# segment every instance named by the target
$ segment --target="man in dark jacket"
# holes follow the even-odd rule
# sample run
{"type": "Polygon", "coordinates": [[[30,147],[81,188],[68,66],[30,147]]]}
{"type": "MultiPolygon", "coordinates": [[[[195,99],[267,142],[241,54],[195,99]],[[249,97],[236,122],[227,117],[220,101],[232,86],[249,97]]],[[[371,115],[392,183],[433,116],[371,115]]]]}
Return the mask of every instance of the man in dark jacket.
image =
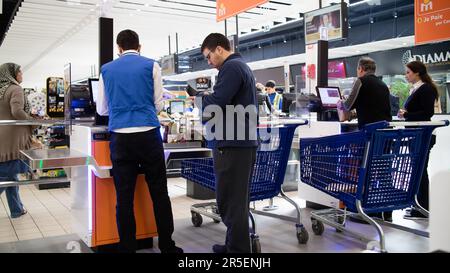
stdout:
{"type": "MultiPolygon", "coordinates": [[[[358,120],[358,126],[360,130],[367,124],[382,121],[392,121],[391,111],[390,94],[389,88],[387,86],[381,79],[375,76],[376,64],[374,60],[368,57],[363,57],[358,61],[357,74],[358,78],[354,84],[351,92],[347,100],[338,102],[339,108],[349,111],[356,109],[356,113],[358,120]]],[[[382,218],[388,221],[392,221],[392,212],[385,212],[382,216],[381,213],[371,214],[369,216],[382,218]]]]}
{"type": "Polygon", "coordinates": [[[356,113],[358,120],[358,126],[360,129],[367,124],[380,121],[392,121],[390,101],[390,94],[389,89],[385,83],[375,75],[376,68],[376,64],[374,60],[368,57],[363,57],[358,61],[357,74],[358,78],[353,85],[352,90],[347,100],[341,102],[338,106],[339,107],[349,111],[356,109],[356,113]]]}
{"type": "Polygon", "coordinates": [[[255,79],[251,70],[245,63],[241,55],[231,52],[229,40],[223,35],[218,33],[212,33],[206,37],[200,49],[210,65],[219,70],[218,78],[214,87],[214,92],[209,95],[204,95],[196,99],[199,108],[205,112],[209,112],[208,108],[213,110],[214,116],[208,123],[214,121],[214,129],[206,136],[213,151],[215,178],[216,176],[216,196],[219,213],[223,222],[227,228],[225,245],[213,245],[213,251],[217,253],[247,253],[251,252],[249,233],[249,183],[256,157],[256,150],[258,145],[257,136],[257,110],[255,92],[255,79]]]}

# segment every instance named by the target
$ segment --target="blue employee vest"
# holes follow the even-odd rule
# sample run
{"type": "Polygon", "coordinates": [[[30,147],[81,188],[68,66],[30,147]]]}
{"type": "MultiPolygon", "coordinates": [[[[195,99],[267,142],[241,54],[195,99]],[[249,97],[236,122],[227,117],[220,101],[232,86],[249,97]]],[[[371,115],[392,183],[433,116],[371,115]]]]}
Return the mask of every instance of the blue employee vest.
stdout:
{"type": "Polygon", "coordinates": [[[128,53],[115,60],[102,66],[101,72],[105,88],[105,95],[108,103],[109,113],[109,131],[123,128],[149,126],[159,127],[159,123],[154,102],[154,85],[153,72],[154,60],[146,58],[134,53],[128,53]]]}

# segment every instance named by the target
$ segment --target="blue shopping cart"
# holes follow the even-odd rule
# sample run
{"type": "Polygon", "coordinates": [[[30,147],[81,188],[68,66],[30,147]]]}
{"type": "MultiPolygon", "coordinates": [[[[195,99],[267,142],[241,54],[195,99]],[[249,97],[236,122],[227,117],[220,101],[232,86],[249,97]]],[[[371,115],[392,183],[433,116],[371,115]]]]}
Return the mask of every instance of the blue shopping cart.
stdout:
{"type": "MultiPolygon", "coordinates": [[[[307,124],[307,120],[282,120],[276,123],[271,123],[269,128],[260,128],[259,133],[262,142],[257,152],[257,156],[253,171],[250,187],[250,202],[267,199],[275,197],[279,195],[295,207],[298,216],[292,220],[296,222],[296,232],[299,243],[303,244],[308,241],[308,233],[301,222],[300,213],[300,209],[296,203],[285,195],[281,187],[283,183],[288,160],[295,131],[298,126],[307,124]],[[262,137],[263,130],[266,134],[266,137],[262,137]]],[[[183,160],[181,176],[208,189],[215,191],[216,184],[212,158],[183,160]]],[[[199,227],[203,223],[202,215],[212,218],[217,224],[221,221],[215,202],[196,204],[191,207],[192,222],[194,226],[199,227]]],[[[252,209],[250,213],[251,227],[251,234],[252,252],[257,253],[261,252],[259,239],[256,233],[256,224],[253,216],[251,212],[259,213],[252,209]]],[[[269,215],[270,213],[264,212],[263,215],[269,215]]],[[[281,217],[277,218],[286,219],[281,217]]]]}
{"type": "Polygon", "coordinates": [[[333,208],[311,212],[312,228],[315,235],[321,235],[324,231],[324,223],[342,231],[346,231],[361,239],[365,239],[369,241],[367,248],[386,252],[384,233],[379,224],[366,214],[402,209],[413,206],[426,215],[429,213],[417,201],[417,195],[433,130],[438,127],[448,126],[449,121],[439,122],[381,122],[368,125],[361,131],[338,135],[316,138],[300,139],[300,159],[301,181],[330,195],[342,201],[346,209],[337,209],[333,208]],[[376,228],[380,241],[372,241],[361,234],[344,228],[347,216],[358,216],[376,228]]]}

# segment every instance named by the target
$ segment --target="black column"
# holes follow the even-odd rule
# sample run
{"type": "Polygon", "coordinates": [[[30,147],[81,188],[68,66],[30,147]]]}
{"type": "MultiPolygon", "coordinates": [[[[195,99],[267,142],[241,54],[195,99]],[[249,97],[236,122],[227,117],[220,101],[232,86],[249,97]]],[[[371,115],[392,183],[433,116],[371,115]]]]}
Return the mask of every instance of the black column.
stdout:
{"type": "Polygon", "coordinates": [[[328,86],[328,41],[320,40],[318,42],[318,66],[317,71],[318,69],[317,82],[317,86],[322,86],[320,87],[328,86]]]}
{"type": "MultiPolygon", "coordinates": [[[[101,72],[101,66],[113,60],[114,50],[114,43],[113,22],[113,18],[108,18],[100,17],[99,20],[99,76],[101,72]]],[[[97,111],[95,111],[95,125],[108,125],[108,116],[102,116],[98,115],[97,111]]]]}
{"type": "Polygon", "coordinates": [[[113,28],[113,18],[108,18],[100,17],[99,20],[99,70],[102,65],[109,62],[113,60],[114,45],[113,28]]]}

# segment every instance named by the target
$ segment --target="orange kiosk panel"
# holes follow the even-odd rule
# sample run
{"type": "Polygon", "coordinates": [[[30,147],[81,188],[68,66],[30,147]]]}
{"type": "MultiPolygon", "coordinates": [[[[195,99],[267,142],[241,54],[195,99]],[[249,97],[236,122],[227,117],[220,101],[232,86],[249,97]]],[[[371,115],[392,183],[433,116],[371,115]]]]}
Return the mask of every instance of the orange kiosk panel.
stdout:
{"type": "MultiPolygon", "coordinates": [[[[93,247],[101,245],[113,244],[119,242],[116,220],[116,193],[113,178],[107,178],[105,179],[99,178],[92,174],[92,188],[93,200],[92,245],[93,247]]],[[[141,239],[153,237],[157,237],[157,231],[154,217],[152,200],[151,199],[144,175],[138,175],[135,192],[134,209],[136,224],[136,238],[141,239]]],[[[101,166],[112,166],[110,158],[109,141],[94,141],[92,145],[92,153],[97,162],[101,166]]]]}

